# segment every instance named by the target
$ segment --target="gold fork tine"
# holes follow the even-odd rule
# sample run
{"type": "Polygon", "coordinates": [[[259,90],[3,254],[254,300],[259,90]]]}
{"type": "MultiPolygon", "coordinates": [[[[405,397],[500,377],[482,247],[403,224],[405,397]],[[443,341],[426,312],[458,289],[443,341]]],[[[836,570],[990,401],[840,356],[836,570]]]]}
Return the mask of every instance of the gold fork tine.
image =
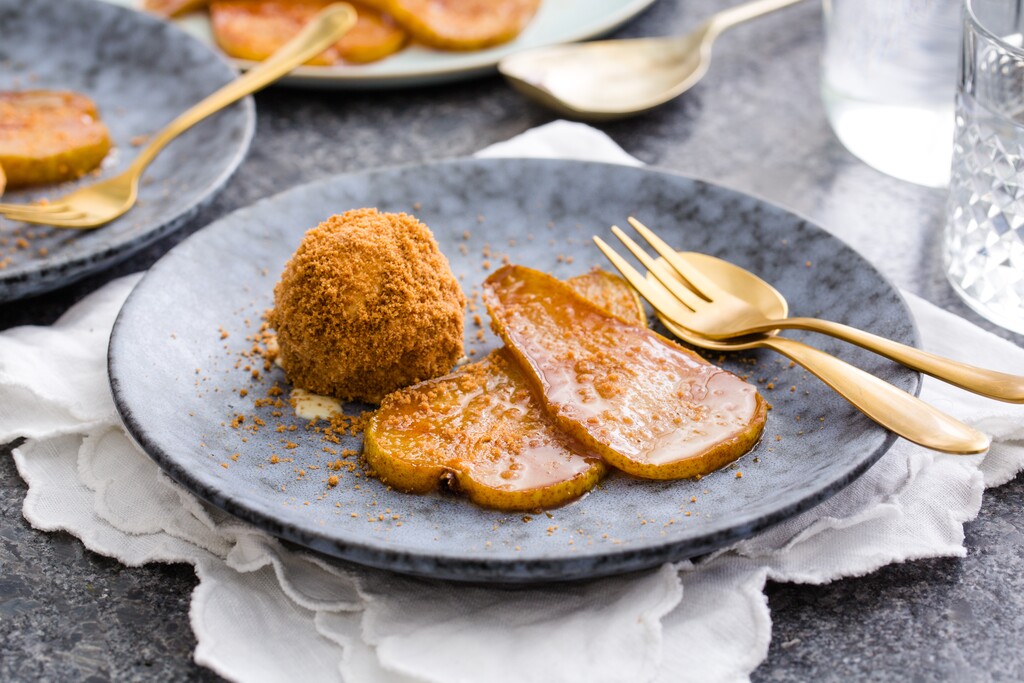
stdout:
{"type": "Polygon", "coordinates": [[[659,312],[671,321],[678,323],[679,317],[684,317],[689,313],[671,293],[659,284],[651,282],[631,265],[599,237],[594,236],[593,241],[628,283],[659,312]]]}
{"type": "Polygon", "coordinates": [[[78,227],[82,224],[94,225],[94,221],[88,218],[87,215],[81,212],[75,212],[68,215],[30,214],[24,214],[8,213],[4,215],[10,221],[44,225],[48,225],[56,227],[78,227]]]}
{"type": "Polygon", "coordinates": [[[39,220],[46,220],[55,219],[59,220],[81,218],[87,214],[82,211],[70,207],[52,212],[27,212],[18,210],[0,211],[0,213],[10,218],[17,220],[22,220],[18,217],[26,216],[35,218],[39,220]]]}
{"type": "Polygon", "coordinates": [[[693,311],[697,310],[707,303],[685,285],[672,275],[671,269],[664,268],[664,260],[661,265],[653,259],[634,241],[616,226],[612,226],[611,231],[643,265],[673,296],[693,311]]]}
{"type": "Polygon", "coordinates": [[[680,258],[675,250],[661,239],[652,231],[634,217],[629,217],[628,222],[650,245],[678,274],[690,287],[693,291],[706,301],[713,301],[717,298],[732,297],[715,283],[680,258]]]}
{"type": "Polygon", "coordinates": [[[14,212],[25,213],[52,213],[61,211],[65,209],[65,205],[61,203],[47,204],[16,204],[0,203],[0,213],[14,212]]]}

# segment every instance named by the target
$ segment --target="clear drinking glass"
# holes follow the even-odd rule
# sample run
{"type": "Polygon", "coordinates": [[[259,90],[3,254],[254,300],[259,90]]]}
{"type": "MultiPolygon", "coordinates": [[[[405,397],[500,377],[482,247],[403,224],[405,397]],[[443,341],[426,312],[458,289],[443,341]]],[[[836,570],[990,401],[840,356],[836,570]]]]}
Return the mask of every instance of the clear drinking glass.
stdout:
{"type": "Polygon", "coordinates": [[[823,0],[825,27],[825,47],[822,64],[822,97],[832,129],[847,149],[869,165],[892,176],[926,186],[939,187],[947,185],[953,130],[954,88],[961,32],[961,0],[823,0]]]}
{"type": "Polygon", "coordinates": [[[1024,334],[1024,52],[1021,35],[1024,28],[1024,4],[1019,0],[966,0],[963,16],[964,38],[956,106],[956,127],[944,241],[944,258],[948,279],[967,304],[994,323],[1024,334]]]}

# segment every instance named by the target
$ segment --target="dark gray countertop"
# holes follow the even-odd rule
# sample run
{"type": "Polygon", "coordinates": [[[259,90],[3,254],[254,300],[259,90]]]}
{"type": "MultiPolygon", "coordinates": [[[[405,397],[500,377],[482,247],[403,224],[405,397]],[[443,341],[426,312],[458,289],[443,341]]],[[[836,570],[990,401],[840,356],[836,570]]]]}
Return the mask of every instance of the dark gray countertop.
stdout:
{"type": "MultiPolygon", "coordinates": [[[[899,285],[993,330],[957,300],[942,275],[939,252],[943,191],[922,189],[881,175],[851,157],[830,132],[818,97],[817,73],[821,41],[820,11],[813,1],[728,32],[716,46],[713,64],[704,82],[682,98],[646,116],[600,126],[626,149],[647,163],[691,174],[760,195],[809,217],[857,248],[899,285]]],[[[1024,681],[1024,477],[987,493],[979,518],[967,525],[967,558],[921,561],[887,567],[869,576],[817,587],[772,584],[767,591],[775,630],[768,659],[754,674],[755,681],[857,680],[914,681],[1024,681]]],[[[0,680],[213,680],[218,677],[192,663],[188,605],[195,578],[188,565],[154,565],[133,569],[85,550],[73,536],[33,531],[20,515],[26,489],[6,452],[0,454],[0,680]]],[[[110,271],[54,293],[0,307],[0,330],[18,324],[49,324],[73,303],[115,276],[144,269],[184,237],[227,212],[294,185],[336,173],[464,155],[552,119],[551,115],[517,96],[496,77],[463,84],[389,93],[318,92],[278,88],[257,96],[258,126],[251,153],[222,195],[187,228],[110,271]]],[[[660,1],[619,35],[657,35],[682,32],[727,3],[716,0],[660,1]]],[[[1024,337],[1001,334],[1023,346],[1024,337]]]]}

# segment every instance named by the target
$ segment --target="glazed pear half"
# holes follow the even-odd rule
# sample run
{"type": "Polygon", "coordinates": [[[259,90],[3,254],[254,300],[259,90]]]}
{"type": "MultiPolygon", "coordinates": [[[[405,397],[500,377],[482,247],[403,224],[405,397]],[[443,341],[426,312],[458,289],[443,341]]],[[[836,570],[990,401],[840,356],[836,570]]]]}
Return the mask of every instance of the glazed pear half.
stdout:
{"type": "MultiPolygon", "coordinates": [[[[462,493],[477,505],[509,511],[556,507],[574,499],[591,489],[607,473],[608,467],[596,453],[570,434],[556,428],[529,381],[506,349],[498,349],[480,362],[469,364],[450,375],[402,389],[387,396],[366,427],[364,454],[382,482],[406,492],[425,493],[444,485],[462,493]]],[[[601,271],[568,280],[570,285],[619,318],[643,324],[643,310],[631,289],[620,278],[601,271]]]]}
{"type": "Polygon", "coordinates": [[[362,0],[366,3],[392,16],[420,42],[428,46],[444,50],[466,51],[482,49],[510,41],[520,34],[533,17],[540,4],[540,0],[362,0]]]}
{"type": "MultiPolygon", "coordinates": [[[[258,61],[266,59],[299,33],[321,10],[331,4],[333,0],[214,0],[210,5],[210,17],[215,40],[226,53],[237,58],[258,61]]],[[[326,66],[343,62],[364,63],[379,60],[401,49],[408,41],[408,34],[389,16],[353,1],[358,17],[355,26],[338,41],[323,53],[309,60],[308,64],[326,66]]]]}
{"type": "Polygon", "coordinates": [[[0,92],[0,164],[5,172],[7,184],[10,188],[53,183],[76,179],[97,167],[111,149],[112,142],[93,101],[81,94],[64,91],[29,90],[14,92],[0,92]]]}
{"type": "Polygon", "coordinates": [[[589,301],[565,283],[545,273],[521,266],[505,266],[486,278],[483,296],[494,327],[542,400],[546,412],[562,430],[580,441],[614,467],[641,478],[676,479],[706,474],[734,460],[754,446],[764,428],[767,406],[753,386],[645,327],[624,320],[589,301]]]}

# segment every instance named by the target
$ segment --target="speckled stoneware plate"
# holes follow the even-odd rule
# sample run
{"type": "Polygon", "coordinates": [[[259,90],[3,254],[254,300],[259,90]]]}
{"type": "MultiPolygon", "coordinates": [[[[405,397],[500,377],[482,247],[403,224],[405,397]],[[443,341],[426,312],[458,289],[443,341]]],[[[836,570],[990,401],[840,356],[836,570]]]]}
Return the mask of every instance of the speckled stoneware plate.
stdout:
{"type": "MultiPolygon", "coordinates": [[[[452,579],[494,582],[530,582],[613,575],[709,552],[809,508],[845,486],[877,460],[895,439],[806,373],[767,351],[724,356],[721,364],[757,383],[773,406],[762,442],[734,465],[696,481],[654,482],[614,474],[585,498],[561,508],[530,515],[486,511],[452,495],[409,496],[345,471],[337,488],[327,488],[329,448],[361,448],[357,437],[332,445],[288,414],[274,418],[272,406],[256,407],[275,383],[289,389],[279,368],[252,381],[246,356],[264,311],[272,305],[272,286],[306,230],[331,214],[363,206],[414,213],[430,226],[469,296],[504,257],[566,278],[606,264],[589,239],[634,214],[678,247],[706,251],[745,266],[773,283],[789,298],[793,315],[823,315],[913,345],[916,331],[900,295],[869,263],[836,238],[791,213],[749,196],[671,173],[586,162],[511,159],[457,161],[338,177],[299,187],[235,212],[187,239],[153,267],[128,299],[113,329],[109,357],[111,383],[118,408],[133,437],[173,478],[200,497],[272,533],[333,556],[401,572],[452,579]],[[230,426],[238,414],[247,418],[238,428],[230,426]],[[254,415],[267,423],[253,432],[254,415]]],[[[822,336],[812,341],[913,393],[919,386],[918,374],[822,336]]],[[[497,343],[492,334],[477,342],[477,327],[467,319],[466,346],[479,359],[497,343]]],[[[351,414],[369,408],[350,404],[351,414]]]]}
{"type": "MultiPolygon", "coordinates": [[[[323,88],[393,88],[455,81],[494,72],[499,61],[511,53],[539,46],[580,41],[605,35],[630,20],[652,4],[656,0],[544,0],[532,21],[514,41],[489,49],[465,52],[440,51],[414,44],[383,60],[365,65],[343,65],[327,67],[301,67],[281,81],[290,85],[323,88]]],[[[206,12],[195,12],[173,20],[181,27],[211,45],[215,44],[210,23],[206,12]]],[[[140,8],[143,0],[107,0],[122,5],[140,8]]],[[[243,67],[252,63],[242,60],[237,61],[243,67]]]]}
{"type": "MultiPolygon", "coordinates": [[[[158,131],[173,118],[236,76],[233,67],[207,46],[167,23],[132,11],[91,0],[0,0],[0,90],[59,89],[79,91],[95,101],[116,145],[102,165],[99,179],[116,175],[133,160],[144,137],[158,131]]],[[[62,230],[0,220],[0,302],[60,287],[115,263],[183,225],[222,188],[246,154],[254,129],[255,115],[252,101],[247,99],[201,123],[172,142],[150,166],[143,178],[138,205],[109,225],[90,231],[62,230]]],[[[18,203],[59,196],[98,179],[89,174],[83,180],[32,190],[8,190],[1,201],[18,203]]]]}

